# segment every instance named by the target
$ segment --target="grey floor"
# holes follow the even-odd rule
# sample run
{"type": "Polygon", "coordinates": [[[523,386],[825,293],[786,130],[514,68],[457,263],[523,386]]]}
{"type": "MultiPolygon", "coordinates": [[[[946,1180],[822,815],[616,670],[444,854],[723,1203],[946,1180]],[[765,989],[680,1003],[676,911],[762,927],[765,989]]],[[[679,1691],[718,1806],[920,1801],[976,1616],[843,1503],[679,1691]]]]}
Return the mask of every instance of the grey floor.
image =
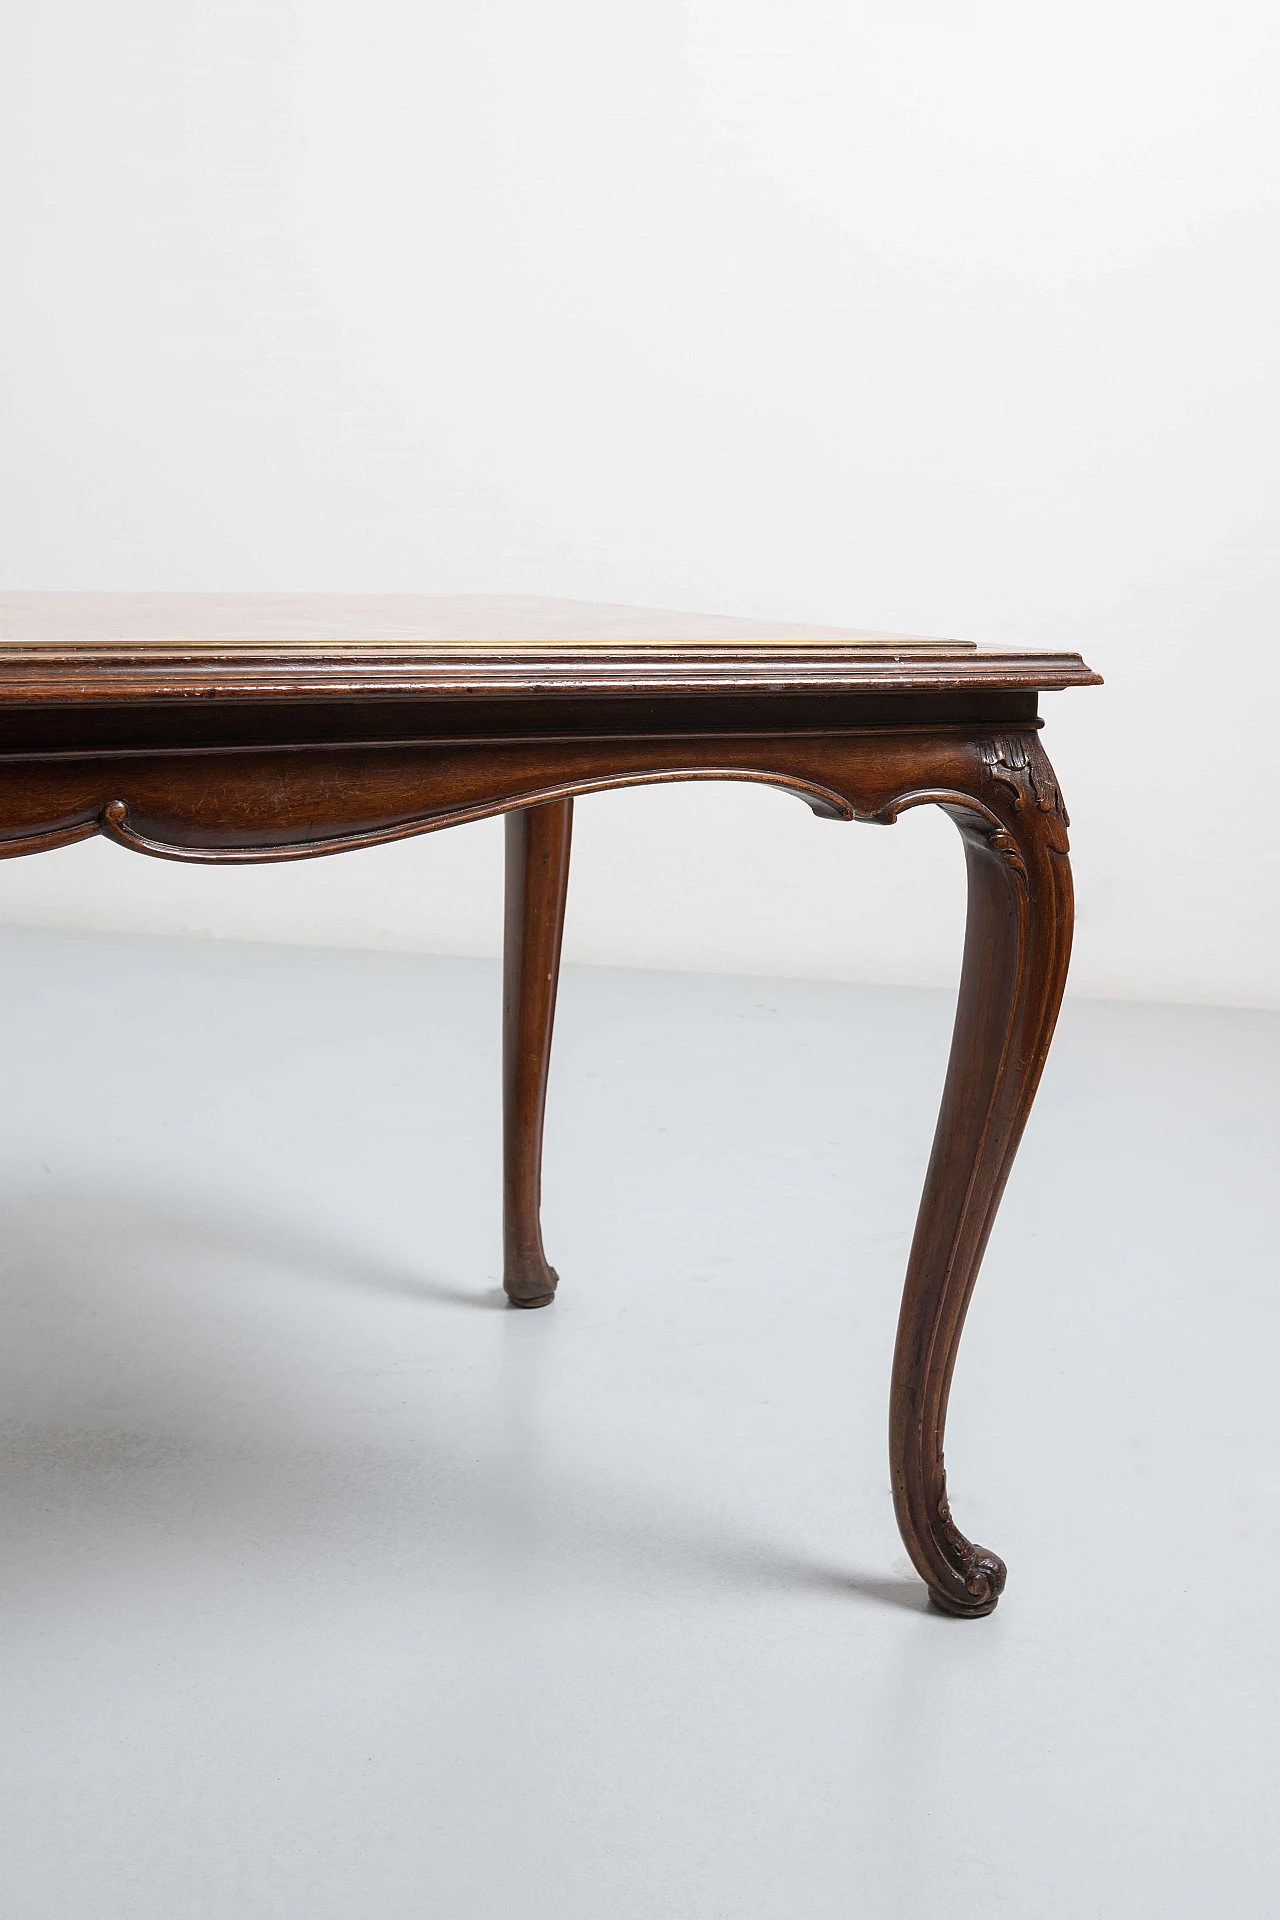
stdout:
{"type": "Polygon", "coordinates": [[[3,1910],[18,1920],[490,1920],[840,1920],[970,1909],[986,1916],[1270,1916],[1276,1912],[1277,1120],[1280,1015],[1071,1002],[979,1287],[956,1382],[948,1453],[957,1518],[1010,1562],[1007,1596],[992,1619],[960,1623],[932,1613],[895,1537],[884,1455],[885,1401],[897,1295],[945,1057],[950,1001],[930,992],[583,970],[565,975],[549,1131],[546,1232],[563,1290],[550,1312],[516,1315],[499,1304],[497,969],[488,963],[7,931],[0,940],[3,1169],[3,1910]]]}

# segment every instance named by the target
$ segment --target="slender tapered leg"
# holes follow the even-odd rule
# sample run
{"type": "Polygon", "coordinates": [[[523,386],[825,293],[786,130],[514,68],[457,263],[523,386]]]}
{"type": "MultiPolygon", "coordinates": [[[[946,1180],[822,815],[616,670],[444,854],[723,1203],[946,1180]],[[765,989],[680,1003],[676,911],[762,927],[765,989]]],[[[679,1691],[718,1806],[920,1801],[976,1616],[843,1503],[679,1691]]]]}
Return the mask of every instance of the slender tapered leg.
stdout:
{"type": "Polygon", "coordinates": [[[503,1064],[504,1098],[504,1288],[512,1305],[533,1308],[551,1303],[559,1277],[545,1258],[540,1223],[542,1144],[547,1081],[568,882],[573,801],[566,799],[523,809],[506,815],[503,1064]]]}
{"type": "Polygon", "coordinates": [[[962,976],[950,1062],[905,1285],[894,1364],[890,1424],[891,1463],[896,1510],[903,1539],[937,1606],[954,1614],[979,1616],[994,1609],[1006,1578],[1001,1559],[966,1539],[951,1519],[942,1446],[950,1382],[972,1288],[1048,1050],[1064,986],[1071,939],[1073,899],[1063,810],[1053,773],[1035,737],[985,745],[981,753],[990,782],[982,812],[947,804],[965,840],[969,882],[969,907],[962,976]],[[999,819],[990,801],[998,795],[999,819]]]}

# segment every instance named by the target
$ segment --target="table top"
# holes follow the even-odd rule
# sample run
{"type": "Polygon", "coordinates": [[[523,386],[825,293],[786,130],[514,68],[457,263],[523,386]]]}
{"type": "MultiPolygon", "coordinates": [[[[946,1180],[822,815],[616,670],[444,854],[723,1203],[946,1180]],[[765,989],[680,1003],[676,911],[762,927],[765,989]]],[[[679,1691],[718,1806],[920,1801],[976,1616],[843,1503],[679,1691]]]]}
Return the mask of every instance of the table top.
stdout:
{"type": "Polygon", "coordinates": [[[391,697],[661,691],[933,690],[968,686],[1050,689],[1098,681],[1077,655],[987,651],[968,641],[515,595],[56,593],[0,593],[0,701],[154,698],[195,693],[247,698],[316,694],[391,697]]]}
{"type": "Polygon", "coordinates": [[[125,643],[135,646],[395,647],[454,650],[564,647],[627,648],[637,647],[817,645],[972,650],[973,642],[879,633],[859,629],[759,620],[574,600],[512,595],[145,593],[0,593],[0,643],[8,645],[92,645],[125,643]]]}

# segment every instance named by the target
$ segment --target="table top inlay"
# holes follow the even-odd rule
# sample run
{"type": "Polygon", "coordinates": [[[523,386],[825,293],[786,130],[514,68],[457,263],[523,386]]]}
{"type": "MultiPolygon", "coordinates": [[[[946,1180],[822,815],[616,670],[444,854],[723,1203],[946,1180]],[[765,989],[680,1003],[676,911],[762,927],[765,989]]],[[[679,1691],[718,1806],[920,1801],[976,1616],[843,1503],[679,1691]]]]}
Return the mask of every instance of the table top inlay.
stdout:
{"type": "Polygon", "coordinates": [[[582,601],[514,595],[63,593],[0,593],[0,643],[10,646],[122,645],[175,648],[261,646],[275,648],[385,647],[439,650],[578,648],[787,647],[973,651],[973,642],[582,601]]]}

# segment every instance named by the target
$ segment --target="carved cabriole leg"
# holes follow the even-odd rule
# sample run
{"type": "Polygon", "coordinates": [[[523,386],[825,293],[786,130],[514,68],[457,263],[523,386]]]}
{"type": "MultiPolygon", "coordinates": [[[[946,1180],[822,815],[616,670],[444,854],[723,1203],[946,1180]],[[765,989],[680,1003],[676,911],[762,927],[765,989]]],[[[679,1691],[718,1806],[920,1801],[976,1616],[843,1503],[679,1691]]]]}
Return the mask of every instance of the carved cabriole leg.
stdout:
{"type": "Polygon", "coordinates": [[[868,725],[821,734],[724,732],[454,742],[365,750],[235,753],[215,761],[189,754],[48,760],[26,766],[3,823],[0,856],[38,850],[100,832],[135,850],[170,859],[214,863],[297,859],[394,840],[518,807],[508,820],[505,1049],[505,1286],[517,1304],[545,1305],[557,1284],[543,1251],[538,1217],[542,1120],[568,866],[571,794],[664,780],[741,778],[789,788],[825,817],[891,822],[909,807],[935,803],[952,815],[966,844],[971,892],[964,967],[951,1060],[903,1298],[891,1401],[891,1460],[899,1523],[915,1564],[941,1607],[963,1615],[990,1612],[1005,1580],[1003,1563],[966,1539],[950,1519],[942,1450],[948,1391],[968,1299],[1052,1034],[1067,967],[1072,907],[1065,815],[1037,734],[1013,721],[986,724],[868,725]]]}
{"type": "Polygon", "coordinates": [[[559,1278],[544,1256],[540,1220],[542,1147],[545,1101],[568,882],[573,800],[561,800],[509,813],[506,817],[503,1061],[504,1103],[504,1288],[513,1306],[541,1308],[552,1300],[559,1278]]]}
{"type": "Polygon", "coordinates": [[[969,907],[960,992],[949,1066],[904,1289],[894,1366],[890,1422],[891,1467],[898,1521],[911,1557],[939,1607],[953,1614],[979,1616],[994,1609],[1005,1581],[1005,1565],[996,1555],[969,1542],[950,1518],[943,1450],[948,1394],[964,1318],[994,1217],[1041,1074],[1062,997],[1071,943],[1073,900],[1064,813],[1054,776],[1034,734],[984,742],[975,749],[986,779],[975,783],[982,811],[965,806],[959,793],[933,795],[957,823],[965,843],[969,883],[969,907]]]}

